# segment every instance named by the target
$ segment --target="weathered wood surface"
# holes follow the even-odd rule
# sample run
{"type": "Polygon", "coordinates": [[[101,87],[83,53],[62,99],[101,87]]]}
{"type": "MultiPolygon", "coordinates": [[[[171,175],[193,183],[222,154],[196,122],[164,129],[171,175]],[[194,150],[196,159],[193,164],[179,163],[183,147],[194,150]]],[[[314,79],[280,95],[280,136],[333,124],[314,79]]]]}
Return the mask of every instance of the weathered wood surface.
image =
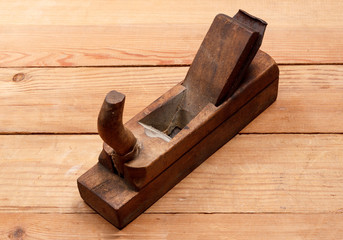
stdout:
{"type": "MultiPolygon", "coordinates": [[[[137,68],[0,68],[0,132],[5,133],[21,132],[70,133],[96,133],[96,127],[97,115],[107,92],[113,89],[126,94],[126,103],[124,111],[124,123],[130,119],[157,98],[183,79],[187,71],[188,67],[177,67],[137,68]],[[23,81],[19,73],[24,73],[23,81]]],[[[343,65],[291,66],[280,66],[280,74],[279,93],[277,101],[242,132],[249,133],[315,133],[319,132],[328,133],[343,132],[343,125],[341,119],[343,119],[343,65]]]]}
{"type": "Polygon", "coordinates": [[[205,239],[235,239],[239,240],[292,239],[321,239],[325,240],[340,239],[343,234],[343,214],[337,214],[227,214],[143,214],[124,229],[120,231],[111,225],[98,215],[94,214],[26,214],[0,213],[0,234],[6,239],[117,239],[166,239],[170,240],[179,239],[188,239],[192,240],[205,239]]]}
{"type": "MultiPolygon", "coordinates": [[[[343,151],[340,147],[343,141],[343,136],[339,134],[322,134],[318,135],[308,134],[247,134],[237,136],[213,155],[149,209],[148,213],[259,213],[342,213],[343,185],[343,151]]],[[[16,213],[94,213],[80,198],[76,185],[76,179],[83,173],[94,165],[102,145],[102,140],[97,135],[2,135],[0,139],[1,178],[0,189],[0,208],[3,213],[9,212],[16,213]]]]}
{"type": "Polygon", "coordinates": [[[0,239],[111,239],[115,238],[138,239],[340,239],[342,235],[343,177],[342,171],[343,67],[337,64],[343,64],[343,35],[342,20],[343,2],[338,0],[234,1],[156,1],[16,1],[0,1],[0,133],[78,133],[74,135],[0,135],[0,239]],[[77,192],[76,179],[95,163],[102,146],[99,136],[84,134],[96,132],[96,118],[106,92],[115,89],[127,95],[124,123],[154,100],[184,78],[188,67],[136,67],[151,65],[186,65],[190,64],[214,16],[220,12],[233,16],[239,8],[255,14],[269,23],[261,49],[271,55],[280,64],[304,64],[280,66],[280,89],[277,102],[242,131],[249,134],[239,135],[222,148],[124,230],[119,231],[84,204],[77,192]],[[62,66],[78,66],[75,68],[58,68],[62,66]],[[16,73],[25,73],[24,80],[20,74],[13,78],[16,73]],[[118,68],[98,66],[128,66],[118,68]]]}
{"type": "Polygon", "coordinates": [[[261,49],[269,53],[279,63],[343,63],[341,38],[343,38],[342,15],[343,5],[340,0],[325,1],[313,0],[298,1],[294,0],[280,1],[265,0],[257,1],[229,1],[221,0],[214,3],[206,0],[185,2],[180,0],[161,4],[156,1],[137,1],[124,4],[118,1],[77,1],[68,2],[64,1],[37,1],[33,2],[13,1],[0,3],[0,47],[0,66],[72,66],[159,65],[190,64],[214,16],[219,13],[224,13],[232,16],[241,8],[258,16],[270,23],[261,49]]]}

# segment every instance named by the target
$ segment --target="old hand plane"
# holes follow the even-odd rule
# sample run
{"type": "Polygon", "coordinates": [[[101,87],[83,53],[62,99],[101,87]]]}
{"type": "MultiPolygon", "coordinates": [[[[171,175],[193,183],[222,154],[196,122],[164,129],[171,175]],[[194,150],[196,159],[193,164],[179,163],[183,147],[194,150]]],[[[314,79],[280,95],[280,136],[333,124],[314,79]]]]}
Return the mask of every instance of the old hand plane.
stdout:
{"type": "Polygon", "coordinates": [[[215,17],[183,81],[169,90],[126,123],[123,125],[122,119],[125,97],[122,93],[111,91],[106,95],[98,117],[98,132],[104,143],[97,164],[81,176],[77,181],[80,194],[84,201],[112,224],[121,229],[142,213],[199,165],[234,136],[276,100],[278,90],[279,70],[273,59],[265,53],[259,50],[267,23],[241,10],[232,18],[220,13],[215,17]]]}

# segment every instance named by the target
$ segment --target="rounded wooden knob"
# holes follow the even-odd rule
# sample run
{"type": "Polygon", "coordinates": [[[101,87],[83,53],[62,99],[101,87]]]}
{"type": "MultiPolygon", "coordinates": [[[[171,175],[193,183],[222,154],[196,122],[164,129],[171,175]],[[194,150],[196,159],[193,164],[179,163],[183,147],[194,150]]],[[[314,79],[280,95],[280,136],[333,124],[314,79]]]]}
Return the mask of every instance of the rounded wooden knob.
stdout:
{"type": "Polygon", "coordinates": [[[124,127],[122,120],[124,106],[125,100],[125,95],[113,90],[107,94],[104,101],[99,114],[98,119],[98,131],[100,136],[106,144],[113,148],[118,155],[123,156],[132,151],[137,141],[135,137],[130,130],[124,127]]]}

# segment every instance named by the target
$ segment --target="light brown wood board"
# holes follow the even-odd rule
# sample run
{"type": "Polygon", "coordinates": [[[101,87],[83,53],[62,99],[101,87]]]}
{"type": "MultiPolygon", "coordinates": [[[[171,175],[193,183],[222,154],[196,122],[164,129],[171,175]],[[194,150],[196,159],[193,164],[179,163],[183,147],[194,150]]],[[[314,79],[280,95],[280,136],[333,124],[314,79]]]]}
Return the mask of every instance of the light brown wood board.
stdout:
{"type": "MultiPolygon", "coordinates": [[[[97,116],[106,93],[114,89],[126,94],[126,104],[124,108],[124,123],[130,119],[161,95],[178,83],[182,81],[189,67],[146,67],[104,68],[92,67],[90,68],[4,68],[0,70],[0,132],[5,133],[96,133],[96,126],[97,116]],[[25,115],[25,122],[21,121],[25,115]]],[[[279,92],[277,101],[242,132],[249,133],[284,133],[288,132],[297,133],[332,133],[343,132],[343,125],[341,121],[343,114],[342,108],[343,100],[343,67],[339,65],[313,65],[298,66],[291,65],[287,66],[280,66],[280,75],[279,92]]]]}
{"type": "MultiPolygon", "coordinates": [[[[248,213],[342,213],[343,183],[343,162],[343,150],[339,147],[343,140],[343,136],[339,134],[243,134],[237,136],[219,150],[148,210],[148,213],[248,213]]],[[[82,200],[76,187],[76,180],[80,175],[93,166],[101,148],[101,139],[95,135],[6,135],[0,137],[0,145],[2,150],[0,154],[1,164],[0,172],[1,180],[0,190],[1,194],[0,203],[0,209],[5,212],[60,213],[94,213],[82,200]]]]}
{"type": "Polygon", "coordinates": [[[298,1],[294,0],[282,1],[263,0],[259,1],[190,1],[176,1],[161,3],[157,1],[132,1],[125,3],[118,1],[78,1],[69,2],[63,1],[14,1],[0,3],[0,32],[1,36],[0,41],[0,66],[105,66],[142,65],[171,65],[190,64],[215,15],[219,13],[224,13],[232,16],[241,8],[269,22],[262,49],[271,55],[279,63],[291,64],[296,63],[343,63],[342,48],[341,40],[343,36],[342,20],[343,3],[338,0],[328,1],[298,1]]]}
{"type": "Polygon", "coordinates": [[[271,239],[321,239],[325,240],[338,239],[342,236],[342,222],[343,218],[341,214],[307,214],[303,215],[291,214],[275,215],[277,214],[180,214],[143,214],[123,230],[120,231],[114,228],[98,215],[92,214],[30,214],[20,213],[18,214],[8,213],[0,215],[0,234],[6,239],[117,239],[166,239],[170,240],[179,239],[188,239],[192,240],[205,239],[226,239],[247,240],[254,239],[258,240],[271,239]]]}

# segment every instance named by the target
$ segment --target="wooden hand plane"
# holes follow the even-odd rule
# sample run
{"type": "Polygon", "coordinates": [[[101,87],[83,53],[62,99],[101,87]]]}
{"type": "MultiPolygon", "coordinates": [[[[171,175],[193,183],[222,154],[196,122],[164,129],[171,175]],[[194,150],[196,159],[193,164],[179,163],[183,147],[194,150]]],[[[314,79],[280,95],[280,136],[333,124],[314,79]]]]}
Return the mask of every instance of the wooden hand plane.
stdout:
{"type": "Polygon", "coordinates": [[[267,23],[241,10],[232,18],[222,14],[216,16],[205,37],[194,59],[184,80],[172,88],[134,117],[124,125],[122,119],[125,96],[117,91],[110,91],[105,98],[98,117],[98,133],[105,143],[97,164],[81,176],[77,181],[80,194],[84,201],[111,223],[120,229],[124,227],[143,212],[223,145],[232,138],[242,129],[276,100],[278,88],[279,72],[277,65],[270,56],[259,50],[267,23]]]}

